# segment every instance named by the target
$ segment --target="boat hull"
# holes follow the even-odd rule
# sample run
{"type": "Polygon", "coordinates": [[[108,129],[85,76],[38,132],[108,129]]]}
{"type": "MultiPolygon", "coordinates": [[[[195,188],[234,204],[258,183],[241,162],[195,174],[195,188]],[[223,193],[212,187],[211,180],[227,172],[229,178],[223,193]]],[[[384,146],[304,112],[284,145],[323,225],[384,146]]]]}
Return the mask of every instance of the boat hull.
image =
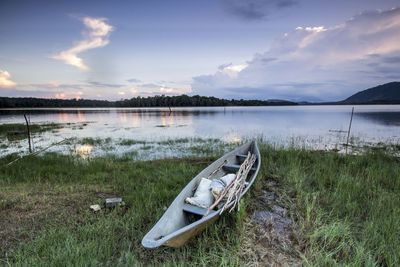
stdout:
{"type": "Polygon", "coordinates": [[[205,221],[201,224],[194,228],[192,228],[185,232],[179,235],[172,238],[164,243],[163,245],[171,247],[178,248],[182,246],[192,238],[198,235],[207,227],[215,222],[219,217],[220,216],[215,216],[209,220],[205,221]]]}

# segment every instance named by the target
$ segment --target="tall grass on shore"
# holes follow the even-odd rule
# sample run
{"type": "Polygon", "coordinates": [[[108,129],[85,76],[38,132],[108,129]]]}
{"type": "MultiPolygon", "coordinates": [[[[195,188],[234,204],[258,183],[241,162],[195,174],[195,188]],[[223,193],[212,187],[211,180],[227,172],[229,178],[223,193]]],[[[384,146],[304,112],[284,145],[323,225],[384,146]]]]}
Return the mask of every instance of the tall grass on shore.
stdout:
{"type": "MultiPolygon", "coordinates": [[[[376,151],[357,156],[349,156],[290,148],[282,149],[261,144],[262,167],[255,184],[244,199],[239,213],[226,214],[199,236],[180,249],[162,248],[151,250],[144,249],[140,243],[143,236],[161,216],[166,208],[190,179],[213,161],[216,157],[172,159],[138,162],[131,162],[128,158],[107,156],[85,160],[72,156],[64,156],[50,153],[37,157],[28,157],[8,167],[0,167],[0,228],[6,230],[0,231],[0,262],[26,266],[71,265],[173,265],[230,266],[246,264],[240,256],[241,242],[246,234],[243,222],[266,186],[266,181],[273,179],[279,183],[281,205],[288,209],[296,225],[296,238],[300,248],[296,253],[308,265],[400,266],[400,162],[398,158],[376,151]],[[92,204],[101,204],[105,196],[122,196],[127,205],[111,211],[89,212],[88,207],[92,204]]],[[[11,155],[0,159],[1,166],[13,159],[11,155]]]]}
{"type": "Polygon", "coordinates": [[[284,150],[263,149],[262,155],[264,164],[265,172],[276,179],[280,184],[287,197],[287,204],[291,211],[299,230],[300,241],[304,247],[303,256],[306,263],[323,266],[341,264],[357,266],[400,266],[400,159],[378,151],[356,156],[344,156],[333,153],[325,153],[294,149],[284,150]]]}

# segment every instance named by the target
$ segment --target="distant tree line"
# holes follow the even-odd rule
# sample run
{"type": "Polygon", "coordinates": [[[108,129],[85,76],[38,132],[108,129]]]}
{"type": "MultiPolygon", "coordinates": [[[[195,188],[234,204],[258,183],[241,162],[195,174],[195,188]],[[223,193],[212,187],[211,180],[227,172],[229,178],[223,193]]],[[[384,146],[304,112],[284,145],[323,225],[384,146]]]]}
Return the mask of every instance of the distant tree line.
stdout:
{"type": "Polygon", "coordinates": [[[33,98],[22,98],[0,97],[0,108],[24,108],[29,107],[36,108],[47,107],[51,108],[64,107],[183,107],[192,106],[196,107],[205,106],[266,106],[289,105],[297,105],[297,103],[283,100],[244,100],[242,99],[238,100],[232,99],[230,100],[213,97],[198,96],[200,95],[190,96],[186,95],[174,96],[156,95],[158,96],[146,97],[136,97],[129,99],[115,101],[99,100],[77,99],[55,99],[33,98]]]}
{"type": "Polygon", "coordinates": [[[233,99],[229,100],[212,97],[199,96],[199,95],[192,96],[184,95],[185,94],[177,96],[165,96],[165,95],[149,97],[137,97],[114,102],[116,103],[116,107],[179,107],[192,106],[196,107],[205,106],[257,106],[280,105],[292,105],[297,104],[292,102],[281,100],[277,101],[253,100],[242,100],[244,99],[237,100],[233,99]]]}

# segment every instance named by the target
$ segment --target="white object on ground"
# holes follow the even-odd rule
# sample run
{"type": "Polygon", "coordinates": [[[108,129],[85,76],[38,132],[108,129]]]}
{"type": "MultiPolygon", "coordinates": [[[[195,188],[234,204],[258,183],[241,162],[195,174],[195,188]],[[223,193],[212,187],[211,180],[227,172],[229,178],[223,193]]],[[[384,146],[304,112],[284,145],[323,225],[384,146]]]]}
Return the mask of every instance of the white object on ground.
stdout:
{"type": "Polygon", "coordinates": [[[201,178],[201,180],[199,184],[193,197],[189,197],[185,199],[185,202],[192,205],[207,209],[209,207],[213,204],[214,200],[209,188],[210,188],[211,180],[205,178],[201,178]]]}
{"type": "Polygon", "coordinates": [[[91,205],[90,208],[91,209],[96,212],[97,211],[101,210],[101,207],[97,204],[93,205],[91,205]]]}

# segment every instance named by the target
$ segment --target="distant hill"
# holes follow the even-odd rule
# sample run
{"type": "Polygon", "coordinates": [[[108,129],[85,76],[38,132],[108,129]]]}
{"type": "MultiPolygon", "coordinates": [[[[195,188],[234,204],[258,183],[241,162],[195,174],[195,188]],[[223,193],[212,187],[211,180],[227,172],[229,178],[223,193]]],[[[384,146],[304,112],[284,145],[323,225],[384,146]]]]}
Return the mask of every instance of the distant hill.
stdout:
{"type": "Polygon", "coordinates": [[[338,102],[338,104],[400,104],[400,82],[391,82],[361,91],[357,93],[342,101],[338,102]]]}

